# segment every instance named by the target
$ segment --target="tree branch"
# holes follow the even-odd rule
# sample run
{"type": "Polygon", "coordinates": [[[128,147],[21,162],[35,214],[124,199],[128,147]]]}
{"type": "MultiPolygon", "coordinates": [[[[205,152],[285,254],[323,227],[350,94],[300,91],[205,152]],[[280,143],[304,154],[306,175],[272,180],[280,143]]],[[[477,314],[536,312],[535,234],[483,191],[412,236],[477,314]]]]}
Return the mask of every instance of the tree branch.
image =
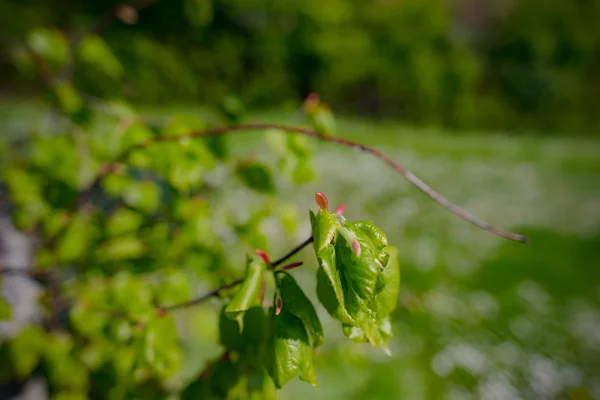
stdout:
{"type": "MultiPolygon", "coordinates": [[[[203,302],[213,297],[218,297],[222,291],[232,288],[242,283],[244,279],[238,279],[233,282],[215,289],[201,296],[195,298],[184,303],[159,308],[157,312],[168,312],[180,309],[188,308],[192,306],[203,302]]],[[[271,263],[271,266],[274,268],[279,266],[292,257],[304,248],[313,242],[313,237],[311,236],[282,257],[271,263]]]]}
{"type": "Polygon", "coordinates": [[[154,137],[146,141],[132,146],[127,149],[115,160],[101,167],[96,177],[87,188],[82,191],[80,197],[80,206],[84,206],[89,200],[89,192],[106,176],[118,168],[119,164],[124,162],[136,150],[147,148],[156,143],[178,141],[184,138],[198,138],[225,135],[247,131],[253,131],[271,129],[276,129],[288,134],[298,134],[313,138],[321,141],[335,144],[362,152],[370,154],[381,160],[400,174],[413,185],[452,213],[472,224],[493,234],[514,241],[525,243],[529,241],[528,237],[519,234],[508,232],[493,226],[455,205],[438,193],[408,170],[385,154],[375,148],[346,139],[323,134],[306,128],[289,126],[267,123],[251,123],[228,126],[210,128],[203,130],[190,132],[186,134],[154,137]]]}

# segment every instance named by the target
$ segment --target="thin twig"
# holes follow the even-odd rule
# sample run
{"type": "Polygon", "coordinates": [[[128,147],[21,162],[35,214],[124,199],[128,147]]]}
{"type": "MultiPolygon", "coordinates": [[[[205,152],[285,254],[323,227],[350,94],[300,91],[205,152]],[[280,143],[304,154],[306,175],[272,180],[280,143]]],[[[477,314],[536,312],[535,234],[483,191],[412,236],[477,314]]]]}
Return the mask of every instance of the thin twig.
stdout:
{"type": "MultiPolygon", "coordinates": [[[[181,309],[188,308],[192,306],[203,302],[213,297],[218,297],[221,292],[234,287],[242,283],[244,279],[238,279],[228,284],[215,289],[205,294],[183,303],[177,304],[171,306],[161,307],[157,310],[160,312],[168,312],[181,309]]],[[[304,248],[313,242],[313,238],[312,236],[297,246],[292,250],[271,264],[272,268],[279,266],[292,257],[304,248]]]]}
{"type": "Polygon", "coordinates": [[[370,154],[381,160],[393,169],[399,173],[413,185],[452,213],[478,227],[498,236],[518,242],[526,243],[530,240],[526,236],[505,231],[495,227],[455,205],[438,193],[408,170],[385,154],[375,148],[346,139],[323,134],[306,128],[286,126],[268,123],[251,123],[220,127],[215,127],[197,131],[191,131],[185,134],[179,135],[158,136],[141,143],[132,146],[127,149],[115,160],[103,166],[95,178],[88,187],[81,192],[80,199],[84,199],[85,202],[89,201],[89,192],[107,175],[116,169],[120,163],[124,162],[134,151],[146,148],[156,143],[178,141],[184,138],[198,138],[224,135],[248,131],[275,129],[290,134],[298,134],[310,137],[325,142],[336,144],[370,154]]]}

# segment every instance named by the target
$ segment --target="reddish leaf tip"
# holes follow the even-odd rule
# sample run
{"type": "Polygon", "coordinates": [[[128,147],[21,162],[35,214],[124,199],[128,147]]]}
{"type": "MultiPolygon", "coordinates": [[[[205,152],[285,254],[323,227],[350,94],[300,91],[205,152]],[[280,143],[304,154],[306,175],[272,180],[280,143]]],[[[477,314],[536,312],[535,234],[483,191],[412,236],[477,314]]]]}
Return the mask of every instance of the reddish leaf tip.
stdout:
{"type": "Polygon", "coordinates": [[[345,204],[340,204],[336,209],[334,213],[338,215],[342,215],[345,212],[346,206],[345,204]]]}
{"type": "Polygon", "coordinates": [[[328,200],[326,196],[321,192],[317,192],[315,195],[315,199],[318,206],[321,210],[323,210],[327,211],[328,209],[328,200]]]}
{"type": "Polygon", "coordinates": [[[156,316],[159,318],[164,318],[167,314],[167,313],[164,309],[160,308],[156,310],[156,316]]]}
{"type": "Polygon", "coordinates": [[[268,256],[264,251],[260,249],[256,249],[256,254],[257,254],[268,264],[270,264],[270,260],[268,256]]]}
{"type": "Polygon", "coordinates": [[[356,257],[360,257],[361,251],[360,243],[359,243],[357,239],[354,239],[351,244],[352,248],[353,251],[356,256],[356,257]]]}

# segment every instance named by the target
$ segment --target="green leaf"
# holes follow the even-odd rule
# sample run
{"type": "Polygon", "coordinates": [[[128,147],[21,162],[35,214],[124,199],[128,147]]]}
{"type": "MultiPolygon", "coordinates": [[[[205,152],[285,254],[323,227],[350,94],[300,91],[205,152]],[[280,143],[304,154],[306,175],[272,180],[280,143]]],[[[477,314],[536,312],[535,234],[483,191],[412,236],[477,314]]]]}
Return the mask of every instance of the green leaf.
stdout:
{"type": "Polygon", "coordinates": [[[0,321],[3,321],[10,320],[12,315],[12,309],[10,305],[6,300],[1,297],[0,298],[0,321]]]}
{"type": "Polygon", "coordinates": [[[25,328],[15,337],[11,340],[9,349],[16,378],[23,379],[29,376],[39,363],[44,351],[46,344],[46,335],[42,328],[37,326],[30,326],[25,328]]]}
{"type": "Polygon", "coordinates": [[[160,191],[156,184],[156,183],[148,181],[143,181],[139,182],[131,182],[124,193],[124,199],[125,203],[142,211],[148,213],[155,211],[159,204],[160,200],[160,191]]]}
{"type": "Polygon", "coordinates": [[[328,245],[332,243],[339,228],[336,217],[327,211],[323,210],[319,210],[316,215],[311,209],[310,212],[310,217],[312,233],[314,240],[314,247],[317,255],[328,245]]]}
{"type": "Polygon", "coordinates": [[[157,376],[161,379],[167,379],[175,374],[181,365],[183,358],[183,354],[179,345],[179,340],[174,318],[170,315],[162,317],[154,317],[146,324],[140,347],[144,363],[140,366],[148,365],[157,376]]]}
{"type": "Polygon", "coordinates": [[[117,78],[123,75],[123,67],[113,53],[111,49],[100,36],[93,34],[88,34],[82,39],[79,49],[80,58],[83,62],[87,63],[89,67],[96,68],[112,78],[117,78]]]}
{"type": "Polygon", "coordinates": [[[322,344],[323,340],[323,329],[320,321],[312,303],[304,293],[295,280],[291,275],[284,271],[280,271],[276,273],[277,284],[281,293],[283,309],[297,317],[302,321],[309,336],[312,347],[315,348],[322,344]]]}
{"type": "Polygon", "coordinates": [[[257,302],[263,279],[263,276],[266,269],[266,264],[263,262],[258,262],[249,257],[247,259],[247,265],[244,279],[239,289],[225,309],[226,316],[232,319],[237,319],[240,325],[240,331],[243,331],[243,319],[244,313],[257,302]]]}
{"type": "Polygon", "coordinates": [[[28,46],[38,55],[54,66],[62,65],[65,61],[69,51],[68,42],[64,34],[59,29],[36,28],[29,33],[26,38],[28,46]]]}
{"type": "Polygon", "coordinates": [[[111,262],[137,258],[144,254],[145,250],[145,244],[135,235],[128,235],[115,238],[108,241],[99,246],[96,253],[98,261],[103,262],[111,262]]]}
{"type": "Polygon", "coordinates": [[[330,135],[334,135],[336,132],[336,122],[333,114],[329,108],[325,106],[320,106],[313,114],[309,116],[309,121],[315,131],[325,134],[330,135]]]}
{"type": "Polygon", "coordinates": [[[91,223],[89,215],[83,214],[79,214],[74,216],[69,226],[62,237],[58,242],[57,249],[59,260],[64,263],[72,262],[77,260],[84,256],[89,249],[88,246],[91,234],[91,223]]]}
{"type": "Polygon", "coordinates": [[[108,235],[113,236],[136,232],[143,222],[143,216],[139,213],[135,211],[124,208],[120,208],[107,219],[106,228],[108,235]]]}
{"type": "Polygon", "coordinates": [[[235,172],[238,177],[245,185],[254,190],[262,193],[271,194],[275,193],[275,186],[271,172],[267,166],[257,162],[245,162],[237,165],[235,172]]]}
{"type": "Polygon", "coordinates": [[[240,331],[240,327],[237,320],[233,320],[226,315],[226,306],[224,306],[221,311],[219,319],[219,341],[226,349],[237,350],[241,350],[243,346],[243,339],[242,335],[240,331]]]}
{"type": "Polygon", "coordinates": [[[336,265],[336,260],[335,249],[331,244],[321,250],[317,257],[320,267],[317,273],[317,293],[319,300],[330,314],[334,317],[347,322],[351,321],[352,319],[346,310],[344,294],[340,274],[336,265]]]}
{"type": "Polygon", "coordinates": [[[169,271],[162,274],[160,282],[155,289],[155,294],[158,304],[165,306],[176,304],[189,300],[191,290],[190,285],[191,283],[186,274],[181,271],[169,271]]]}
{"type": "Polygon", "coordinates": [[[51,333],[44,342],[44,358],[48,373],[48,378],[49,382],[53,387],[65,389],[74,389],[76,392],[87,388],[88,382],[88,372],[78,358],[73,357],[73,351],[75,344],[72,337],[65,333],[51,333]]]}
{"type": "Polygon", "coordinates": [[[213,10],[212,1],[202,0],[184,0],[184,14],[186,18],[190,24],[196,27],[202,27],[210,24],[213,18],[213,10]]]}
{"type": "Polygon", "coordinates": [[[345,225],[347,228],[370,239],[374,247],[380,250],[388,245],[387,236],[377,227],[371,222],[367,221],[359,221],[355,222],[347,222],[345,225]]]}
{"type": "Polygon", "coordinates": [[[273,336],[268,346],[265,361],[265,366],[276,387],[280,389],[290,380],[299,374],[301,379],[310,383],[316,387],[317,383],[314,369],[312,351],[308,341],[307,333],[301,320],[283,309],[278,316],[273,315],[273,336]]]}
{"type": "Polygon", "coordinates": [[[300,159],[297,164],[295,169],[294,169],[292,177],[295,184],[300,185],[307,183],[315,179],[316,175],[315,171],[310,164],[306,160],[300,159]]]}
{"type": "Polygon", "coordinates": [[[386,317],[394,311],[397,307],[401,276],[399,263],[398,260],[398,251],[395,247],[389,246],[384,249],[389,255],[389,261],[382,273],[385,285],[381,292],[376,295],[377,307],[377,315],[379,319],[386,317]]]}
{"type": "Polygon", "coordinates": [[[73,114],[80,110],[83,104],[81,98],[72,85],[68,83],[61,82],[54,85],[54,92],[60,106],[63,111],[68,114],[73,114]]]}
{"type": "Polygon", "coordinates": [[[123,271],[118,273],[112,278],[111,293],[113,301],[118,308],[126,312],[134,319],[148,312],[153,309],[152,302],[152,294],[150,288],[139,278],[130,274],[129,272],[123,271]]]}

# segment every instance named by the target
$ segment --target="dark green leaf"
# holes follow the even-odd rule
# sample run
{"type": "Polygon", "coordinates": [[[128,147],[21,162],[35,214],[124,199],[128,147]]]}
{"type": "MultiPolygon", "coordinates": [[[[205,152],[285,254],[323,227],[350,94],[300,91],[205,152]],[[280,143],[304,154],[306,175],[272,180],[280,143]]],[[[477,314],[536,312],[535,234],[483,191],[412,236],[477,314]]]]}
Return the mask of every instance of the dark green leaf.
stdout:
{"type": "Polygon", "coordinates": [[[241,350],[243,346],[243,340],[239,325],[237,320],[233,320],[226,316],[225,309],[227,307],[223,307],[220,314],[219,321],[219,341],[226,349],[237,350],[241,350]]]}
{"type": "Polygon", "coordinates": [[[280,389],[290,380],[300,373],[302,379],[316,386],[317,384],[314,372],[313,359],[311,350],[305,328],[301,320],[283,309],[280,314],[273,317],[273,337],[268,346],[265,362],[265,366],[276,387],[280,389]]]}
{"type": "Polygon", "coordinates": [[[254,162],[247,162],[245,163],[240,163],[236,168],[236,174],[243,183],[250,188],[261,193],[272,194],[275,192],[275,187],[273,178],[271,172],[268,167],[260,163],[254,162]]]}
{"type": "Polygon", "coordinates": [[[318,261],[320,265],[317,275],[317,293],[320,301],[332,316],[343,321],[351,321],[352,318],[348,314],[346,310],[344,294],[340,274],[336,265],[336,258],[334,246],[330,245],[322,249],[318,256],[318,261]]]}
{"type": "Polygon", "coordinates": [[[323,329],[320,321],[312,303],[306,296],[293,277],[286,272],[280,270],[276,276],[282,299],[283,309],[297,317],[302,321],[309,336],[312,347],[315,348],[322,344],[323,340],[323,329]]]}

